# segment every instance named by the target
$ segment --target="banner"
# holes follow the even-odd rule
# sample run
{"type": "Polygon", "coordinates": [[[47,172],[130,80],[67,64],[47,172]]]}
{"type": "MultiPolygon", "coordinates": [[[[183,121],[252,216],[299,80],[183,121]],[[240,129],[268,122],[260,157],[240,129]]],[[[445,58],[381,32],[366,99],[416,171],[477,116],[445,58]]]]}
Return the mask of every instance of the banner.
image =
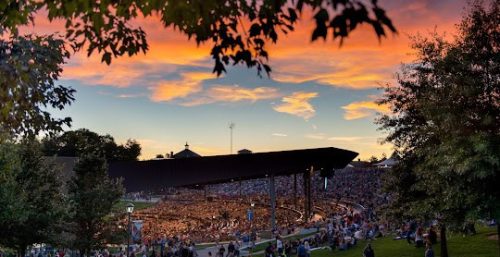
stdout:
{"type": "Polygon", "coordinates": [[[252,221],[254,217],[254,214],[252,209],[248,209],[247,212],[247,219],[248,221],[252,221]]]}
{"type": "Polygon", "coordinates": [[[141,220],[134,220],[133,222],[132,220],[131,238],[133,243],[141,243],[142,239],[142,231],[143,221],[141,220]]]}

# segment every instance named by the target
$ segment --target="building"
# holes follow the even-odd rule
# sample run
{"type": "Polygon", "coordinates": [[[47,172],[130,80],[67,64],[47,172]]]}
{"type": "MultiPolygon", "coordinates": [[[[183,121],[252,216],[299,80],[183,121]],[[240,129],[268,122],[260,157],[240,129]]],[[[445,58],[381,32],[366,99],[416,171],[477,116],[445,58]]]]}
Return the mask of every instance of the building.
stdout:
{"type": "Polygon", "coordinates": [[[239,154],[252,154],[252,151],[247,149],[242,149],[237,152],[239,154]]]}
{"type": "Polygon", "coordinates": [[[186,141],[185,148],[185,149],[173,155],[171,158],[177,159],[192,158],[196,157],[200,157],[202,156],[190,150],[189,147],[188,143],[186,141]]]}

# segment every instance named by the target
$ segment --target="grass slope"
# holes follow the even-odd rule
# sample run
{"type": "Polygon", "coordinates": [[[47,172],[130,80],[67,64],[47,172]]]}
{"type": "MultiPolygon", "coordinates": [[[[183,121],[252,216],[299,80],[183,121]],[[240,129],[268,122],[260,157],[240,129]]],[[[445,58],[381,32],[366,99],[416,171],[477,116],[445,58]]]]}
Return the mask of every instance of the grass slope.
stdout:
{"type": "MultiPolygon", "coordinates": [[[[496,241],[486,238],[496,231],[492,228],[481,228],[476,235],[464,237],[458,234],[450,234],[448,237],[448,243],[449,255],[452,257],[493,257],[498,256],[498,247],[496,241]]],[[[382,257],[424,257],[424,248],[416,248],[412,245],[408,245],[407,240],[394,240],[390,237],[384,238],[372,241],[372,246],[375,252],[375,256],[382,257]]],[[[312,252],[311,257],[329,257],[333,256],[346,257],[359,257],[364,255],[362,253],[367,241],[360,241],[357,246],[346,251],[317,250],[312,252]]],[[[440,256],[440,248],[439,243],[433,246],[436,256],[440,256]]]]}

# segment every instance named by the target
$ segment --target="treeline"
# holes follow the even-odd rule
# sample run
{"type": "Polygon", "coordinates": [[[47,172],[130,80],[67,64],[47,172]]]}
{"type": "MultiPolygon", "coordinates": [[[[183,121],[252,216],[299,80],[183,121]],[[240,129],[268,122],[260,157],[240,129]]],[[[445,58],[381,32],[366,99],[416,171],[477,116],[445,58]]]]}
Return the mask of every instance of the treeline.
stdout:
{"type": "Polygon", "coordinates": [[[46,137],[41,140],[41,151],[46,156],[54,156],[77,157],[88,152],[95,152],[100,154],[108,161],[125,161],[138,160],[138,158],[141,153],[141,146],[137,141],[130,139],[124,144],[118,145],[110,134],[101,135],[87,129],[80,129],[72,131],[67,131],[61,134],[46,137]]]}
{"type": "Polygon", "coordinates": [[[92,249],[101,249],[105,244],[121,244],[126,238],[126,226],[117,226],[125,213],[112,213],[113,208],[120,200],[124,193],[121,179],[111,179],[108,175],[108,162],[118,160],[137,160],[141,149],[139,144],[133,140],[128,140],[126,144],[118,145],[110,135],[100,135],[86,129],[78,129],[38,140],[34,137],[0,140],[0,232],[0,245],[17,251],[17,256],[24,256],[28,246],[42,242],[57,247],[75,249],[79,250],[81,255],[89,256],[92,249]],[[60,164],[55,162],[51,156],[70,156],[79,158],[73,169],[74,174],[67,180],[60,164]]]}

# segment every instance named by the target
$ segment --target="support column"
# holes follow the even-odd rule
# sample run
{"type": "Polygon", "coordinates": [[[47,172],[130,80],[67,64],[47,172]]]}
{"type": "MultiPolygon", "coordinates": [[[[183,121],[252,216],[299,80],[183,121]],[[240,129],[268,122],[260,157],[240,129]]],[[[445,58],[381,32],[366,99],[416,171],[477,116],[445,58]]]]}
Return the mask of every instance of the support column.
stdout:
{"type": "Polygon", "coordinates": [[[296,207],[298,206],[297,191],[297,174],[292,175],[294,176],[294,193],[293,197],[294,201],[294,206],[296,207]]]}
{"type": "Polygon", "coordinates": [[[311,176],[313,169],[311,165],[311,169],[306,171],[303,173],[304,193],[304,203],[305,217],[306,221],[308,221],[312,214],[312,201],[311,197],[312,193],[311,188],[311,176]]]}
{"type": "Polygon", "coordinates": [[[311,166],[310,170],[308,173],[308,195],[309,213],[310,217],[314,214],[313,207],[312,190],[311,179],[312,181],[312,176],[314,172],[314,168],[315,167],[311,166]]]}
{"type": "Polygon", "coordinates": [[[303,182],[304,200],[304,220],[307,222],[309,219],[309,214],[310,216],[309,210],[309,206],[308,199],[309,201],[308,192],[309,192],[308,188],[308,184],[309,172],[307,171],[306,170],[303,174],[303,182]]]}
{"type": "Polygon", "coordinates": [[[240,179],[239,184],[239,196],[241,199],[242,195],[242,182],[240,179]]]}
{"type": "Polygon", "coordinates": [[[271,216],[271,226],[272,230],[276,229],[276,200],[275,181],[274,176],[272,173],[269,177],[269,192],[270,196],[271,216]]]}

